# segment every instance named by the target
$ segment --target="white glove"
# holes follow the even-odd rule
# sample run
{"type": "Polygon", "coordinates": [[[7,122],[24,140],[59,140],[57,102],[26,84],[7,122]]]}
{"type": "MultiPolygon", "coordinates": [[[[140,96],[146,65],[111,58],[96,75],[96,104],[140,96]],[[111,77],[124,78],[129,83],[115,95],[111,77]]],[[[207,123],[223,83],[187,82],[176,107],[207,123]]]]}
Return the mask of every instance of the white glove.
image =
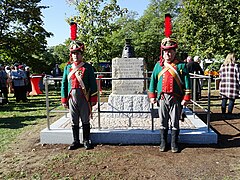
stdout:
{"type": "Polygon", "coordinates": [[[155,102],[156,104],[156,98],[150,98],[150,103],[154,104],[155,102]]]}
{"type": "Polygon", "coordinates": [[[182,100],[181,105],[186,106],[187,106],[187,105],[189,102],[190,101],[182,100]]]}
{"type": "Polygon", "coordinates": [[[64,108],[68,108],[68,105],[66,103],[62,103],[62,105],[64,108]]]}

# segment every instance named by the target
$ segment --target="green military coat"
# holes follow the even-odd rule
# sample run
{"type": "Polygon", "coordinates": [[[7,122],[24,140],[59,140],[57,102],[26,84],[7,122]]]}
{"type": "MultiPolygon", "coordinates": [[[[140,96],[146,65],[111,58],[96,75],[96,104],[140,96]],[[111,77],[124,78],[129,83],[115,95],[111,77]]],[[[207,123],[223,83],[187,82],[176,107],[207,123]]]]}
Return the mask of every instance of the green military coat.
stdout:
{"type": "Polygon", "coordinates": [[[158,61],[155,66],[152,74],[151,77],[149,89],[149,98],[155,98],[159,99],[162,92],[163,93],[167,93],[174,94],[179,97],[180,97],[185,100],[190,100],[190,78],[186,65],[186,63],[176,60],[171,64],[178,74],[178,77],[180,77],[180,81],[177,82],[176,78],[176,74],[175,77],[168,71],[162,71],[167,67],[163,66],[159,66],[161,65],[158,61]],[[161,71],[165,72],[160,75],[160,73],[161,71]]]}
{"type": "MultiPolygon", "coordinates": [[[[79,68],[78,67],[77,73],[81,73],[82,75],[82,80],[85,86],[86,92],[88,92],[88,98],[90,102],[96,102],[97,100],[97,87],[96,80],[93,69],[91,65],[87,63],[83,63],[85,64],[79,68]]],[[[68,75],[72,70],[72,64],[68,63],[66,67],[65,65],[62,81],[61,92],[61,99],[62,103],[67,103],[71,90],[72,90],[73,82],[76,81],[76,77],[74,74],[68,81],[68,75]]]]}

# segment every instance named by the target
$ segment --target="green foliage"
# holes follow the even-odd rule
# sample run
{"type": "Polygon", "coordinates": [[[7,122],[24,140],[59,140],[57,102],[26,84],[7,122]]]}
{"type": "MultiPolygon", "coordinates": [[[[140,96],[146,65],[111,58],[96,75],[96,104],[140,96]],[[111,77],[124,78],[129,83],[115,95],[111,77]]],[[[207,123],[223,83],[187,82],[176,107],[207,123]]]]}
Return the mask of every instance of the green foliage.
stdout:
{"type": "Polygon", "coordinates": [[[222,63],[218,61],[215,61],[207,67],[206,70],[211,71],[219,71],[220,67],[221,67],[222,63]]]}
{"type": "MultiPolygon", "coordinates": [[[[108,54],[111,58],[110,60],[108,57],[109,62],[111,59],[116,57],[121,57],[122,55],[123,48],[125,43],[125,38],[133,38],[136,28],[137,30],[138,25],[136,19],[135,21],[136,14],[133,12],[129,12],[129,13],[124,15],[118,19],[114,22],[114,26],[119,27],[111,33],[106,36],[106,41],[108,42],[107,46],[108,47],[103,50],[104,54],[108,54]]],[[[132,41],[133,46],[135,47],[135,41],[132,41]]]]}
{"type": "Polygon", "coordinates": [[[169,12],[176,15],[178,11],[177,1],[172,1],[166,0],[162,1],[156,0],[150,3],[148,7],[145,11],[143,16],[138,19],[136,12],[129,12],[126,14],[124,14],[113,23],[113,26],[117,28],[103,38],[106,39],[107,44],[104,44],[104,48],[103,53],[110,57],[106,57],[110,62],[112,58],[121,57],[123,48],[125,43],[125,38],[132,38],[132,44],[135,50],[136,57],[143,57],[147,63],[148,69],[152,69],[155,62],[159,59],[160,51],[159,49],[161,40],[164,38],[164,21],[165,13],[169,12]]]}
{"type": "MultiPolygon", "coordinates": [[[[135,51],[136,57],[143,57],[147,63],[148,70],[152,70],[155,63],[159,58],[160,52],[160,43],[164,36],[164,15],[169,12],[172,16],[172,37],[176,37],[179,41],[178,56],[180,57],[183,53],[187,53],[193,56],[197,55],[204,59],[218,59],[217,55],[225,57],[230,52],[235,52],[238,57],[240,54],[239,39],[240,28],[239,24],[240,20],[240,1],[236,0],[211,0],[213,1],[187,0],[183,1],[177,0],[151,0],[147,8],[144,12],[143,16],[139,17],[136,12],[130,12],[125,8],[121,9],[116,0],[88,0],[82,1],[78,0],[72,1],[69,0],[78,12],[77,16],[68,18],[67,22],[75,21],[78,25],[78,39],[84,42],[86,46],[86,52],[84,56],[86,61],[98,62],[105,61],[111,62],[112,58],[121,57],[122,52],[126,38],[131,38],[135,51]]],[[[34,73],[49,73],[57,62],[62,70],[69,58],[68,47],[70,43],[70,39],[66,40],[64,45],[60,45],[46,49],[46,37],[50,37],[52,34],[48,32],[42,27],[43,23],[41,19],[41,10],[48,7],[38,5],[41,0],[21,0],[17,1],[9,0],[2,0],[0,3],[1,16],[0,17],[0,63],[9,64],[16,62],[21,62],[30,66],[34,73]]]]}
{"type": "Polygon", "coordinates": [[[109,56],[104,50],[109,47],[108,43],[104,37],[111,33],[116,28],[112,22],[113,22],[115,18],[125,13],[125,9],[120,9],[120,6],[118,5],[116,0],[110,0],[112,1],[104,0],[85,0],[75,4],[76,8],[79,13],[79,15],[73,18],[69,18],[67,22],[76,21],[79,27],[78,35],[78,39],[84,42],[86,47],[85,59],[88,61],[90,60],[94,62],[99,62],[103,58],[106,62],[109,56]]]}
{"type": "Polygon", "coordinates": [[[45,49],[47,44],[46,37],[49,37],[53,34],[48,32],[43,28],[43,22],[41,18],[42,14],[40,10],[48,7],[38,5],[41,0],[20,0],[16,1],[12,0],[0,0],[0,9],[1,13],[0,20],[0,60],[6,64],[12,64],[15,62],[19,62],[27,64],[31,66],[32,60],[38,61],[32,57],[33,55],[43,53],[45,49]]]}
{"type": "Polygon", "coordinates": [[[60,44],[59,45],[52,47],[52,54],[54,59],[53,60],[50,67],[51,67],[51,71],[52,69],[55,65],[55,64],[59,64],[59,67],[62,71],[63,73],[64,68],[69,60],[69,49],[66,45],[60,44]]]}
{"type": "Polygon", "coordinates": [[[223,64],[225,57],[221,55],[216,55],[212,61],[214,62],[208,66],[207,66],[206,70],[211,71],[219,71],[222,64],[223,64]]]}
{"type": "Polygon", "coordinates": [[[69,50],[67,46],[65,45],[60,44],[60,45],[55,46],[53,52],[53,53],[56,58],[56,62],[54,63],[59,63],[59,64],[68,62],[69,60],[69,50]]]}
{"type": "Polygon", "coordinates": [[[64,45],[61,44],[56,46],[47,48],[44,52],[40,53],[37,55],[33,55],[26,64],[31,66],[32,74],[37,74],[42,73],[51,74],[51,70],[55,67],[55,64],[59,64],[62,71],[69,59],[69,52],[68,48],[64,45]],[[41,66],[38,65],[41,64],[41,66]]]}
{"type": "Polygon", "coordinates": [[[31,74],[37,74],[44,73],[49,74],[52,69],[53,68],[55,64],[54,65],[55,60],[54,56],[51,50],[52,49],[47,49],[47,50],[42,53],[41,53],[38,55],[33,55],[30,60],[29,63],[27,63],[28,66],[29,64],[32,70],[31,74]]]}
{"type": "Polygon", "coordinates": [[[240,23],[240,1],[236,0],[213,0],[209,1],[205,0],[204,1],[196,0],[184,0],[182,5],[181,12],[177,19],[178,35],[178,39],[180,43],[180,46],[184,47],[185,51],[190,54],[194,54],[199,55],[205,58],[212,58],[216,55],[222,55],[226,56],[230,52],[235,52],[239,55],[240,49],[238,45],[240,42],[239,36],[240,30],[239,21],[240,23]]]}

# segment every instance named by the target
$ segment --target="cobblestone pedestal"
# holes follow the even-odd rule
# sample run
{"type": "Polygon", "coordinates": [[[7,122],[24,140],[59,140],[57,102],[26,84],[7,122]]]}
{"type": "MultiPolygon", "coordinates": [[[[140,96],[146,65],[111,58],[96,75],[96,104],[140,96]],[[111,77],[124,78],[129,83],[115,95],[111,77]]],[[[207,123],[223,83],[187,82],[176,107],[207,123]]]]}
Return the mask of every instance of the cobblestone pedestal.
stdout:
{"type": "MultiPolygon", "coordinates": [[[[106,113],[101,113],[100,118],[100,124],[98,113],[94,113],[91,121],[91,139],[93,143],[98,144],[160,144],[159,118],[155,118],[153,122],[150,118],[131,118],[129,121],[129,118],[109,118],[106,113]],[[155,128],[152,131],[152,122],[155,128]]],[[[217,135],[214,131],[210,129],[208,130],[206,124],[189,110],[186,107],[185,111],[186,117],[184,121],[180,121],[180,129],[179,141],[180,143],[203,144],[217,144],[217,135]]],[[[46,128],[41,131],[40,136],[40,143],[45,144],[71,144],[73,140],[72,137],[72,133],[69,115],[65,116],[65,115],[57,121],[52,124],[49,129],[46,128]]],[[[107,107],[107,103],[101,105],[101,109],[104,110],[104,106],[107,107]]],[[[82,129],[80,129],[80,139],[82,139],[82,129]]],[[[97,110],[95,106],[95,111],[97,110]]],[[[170,131],[169,134],[170,137],[170,131]]]]}
{"type": "Polygon", "coordinates": [[[144,94],[134,95],[119,95],[111,94],[108,99],[108,105],[107,110],[112,112],[114,113],[109,113],[107,114],[109,118],[151,118],[150,114],[145,112],[149,112],[150,110],[150,105],[149,101],[148,96],[144,94]],[[126,113],[129,111],[133,112],[135,113],[126,113]],[[121,111],[124,111],[124,113],[121,113],[121,111]]]}

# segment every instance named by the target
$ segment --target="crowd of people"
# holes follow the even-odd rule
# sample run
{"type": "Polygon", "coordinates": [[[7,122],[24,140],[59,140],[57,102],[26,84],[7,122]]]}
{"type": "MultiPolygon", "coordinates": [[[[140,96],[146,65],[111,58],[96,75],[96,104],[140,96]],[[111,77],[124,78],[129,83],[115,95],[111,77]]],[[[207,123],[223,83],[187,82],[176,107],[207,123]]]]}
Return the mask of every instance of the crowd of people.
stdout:
{"type": "Polygon", "coordinates": [[[30,78],[30,70],[29,66],[24,65],[15,63],[14,65],[10,66],[5,66],[1,64],[0,65],[0,95],[2,99],[2,104],[8,104],[9,100],[8,99],[8,94],[13,93],[16,100],[16,102],[26,102],[28,101],[27,97],[32,90],[30,78]]]}
{"type": "MultiPolygon", "coordinates": [[[[240,66],[236,61],[235,53],[229,53],[226,57],[219,70],[219,77],[220,81],[219,86],[219,93],[222,101],[221,106],[221,110],[222,114],[232,114],[235,103],[235,100],[240,97],[240,66]]],[[[199,56],[195,56],[193,60],[191,56],[188,56],[185,61],[187,65],[188,71],[188,72],[193,74],[204,75],[204,70],[203,61],[200,60],[199,56]]],[[[203,86],[203,79],[199,78],[195,78],[195,84],[193,78],[190,79],[191,83],[192,99],[199,100],[201,97],[201,90],[203,86]]]]}

